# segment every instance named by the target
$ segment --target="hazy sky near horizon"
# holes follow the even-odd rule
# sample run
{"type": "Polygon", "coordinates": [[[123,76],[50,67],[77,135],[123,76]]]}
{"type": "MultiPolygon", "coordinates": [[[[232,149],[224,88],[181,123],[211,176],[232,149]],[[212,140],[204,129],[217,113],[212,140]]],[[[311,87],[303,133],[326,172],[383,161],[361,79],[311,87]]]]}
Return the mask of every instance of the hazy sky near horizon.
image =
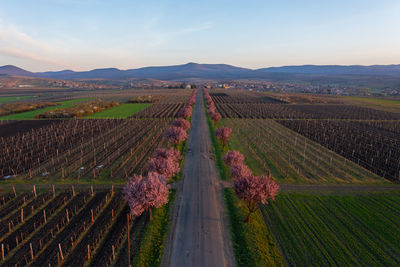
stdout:
{"type": "Polygon", "coordinates": [[[0,65],[12,64],[33,71],[70,69],[79,70],[108,67],[124,69],[146,66],[182,64],[187,62],[210,63],[223,63],[252,68],[287,65],[318,64],[361,64],[365,65],[378,64],[400,64],[400,0],[394,0],[251,0],[205,0],[201,1],[179,0],[154,1],[104,0],[0,0],[0,65]]]}

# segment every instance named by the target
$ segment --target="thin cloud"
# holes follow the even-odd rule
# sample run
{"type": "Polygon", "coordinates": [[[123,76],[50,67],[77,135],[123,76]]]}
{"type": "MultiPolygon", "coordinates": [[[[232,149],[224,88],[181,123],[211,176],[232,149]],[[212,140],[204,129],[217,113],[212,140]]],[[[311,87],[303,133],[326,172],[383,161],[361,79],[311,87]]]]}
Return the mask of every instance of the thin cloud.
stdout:
{"type": "Polygon", "coordinates": [[[0,54],[4,56],[18,58],[26,59],[32,61],[50,64],[54,66],[62,67],[66,65],[58,61],[53,60],[52,54],[54,54],[55,50],[52,46],[46,43],[39,41],[27,34],[21,31],[13,25],[6,25],[0,21],[0,54]]]}
{"type": "Polygon", "coordinates": [[[65,66],[57,62],[49,59],[45,57],[38,56],[38,55],[33,53],[27,52],[17,48],[7,47],[0,47],[0,54],[6,56],[31,60],[44,63],[51,64],[57,66],[65,66]]]}

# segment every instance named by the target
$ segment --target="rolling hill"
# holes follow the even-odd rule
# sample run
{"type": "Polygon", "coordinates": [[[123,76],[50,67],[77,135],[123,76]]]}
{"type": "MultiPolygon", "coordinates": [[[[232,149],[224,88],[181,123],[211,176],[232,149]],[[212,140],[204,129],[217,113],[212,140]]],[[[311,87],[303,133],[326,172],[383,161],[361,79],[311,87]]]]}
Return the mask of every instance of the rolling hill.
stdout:
{"type": "Polygon", "coordinates": [[[364,77],[369,76],[382,77],[400,78],[400,65],[383,65],[363,66],[357,65],[351,66],[329,65],[322,66],[318,65],[287,66],[256,69],[256,70],[224,64],[208,64],[188,63],[182,65],[164,66],[146,67],[134,69],[122,70],[115,68],[110,68],[96,69],[88,71],[76,71],[68,70],[44,72],[30,72],[12,65],[7,65],[0,68],[0,75],[12,75],[34,77],[57,79],[93,79],[97,78],[108,79],[149,78],[164,80],[176,80],[192,78],[215,79],[249,79],[253,78],[262,79],[272,79],[276,80],[287,79],[305,79],[327,77],[342,77],[351,76],[364,77]]]}

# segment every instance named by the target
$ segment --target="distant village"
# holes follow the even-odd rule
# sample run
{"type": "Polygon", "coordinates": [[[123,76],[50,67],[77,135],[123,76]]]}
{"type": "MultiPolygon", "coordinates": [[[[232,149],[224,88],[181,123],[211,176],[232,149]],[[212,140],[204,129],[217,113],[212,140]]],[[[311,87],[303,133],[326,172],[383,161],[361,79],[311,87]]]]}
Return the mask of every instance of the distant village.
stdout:
{"type": "MultiPolygon", "coordinates": [[[[64,80],[42,79],[19,77],[0,77],[0,88],[26,88],[26,89],[38,87],[49,88],[68,88],[94,90],[101,89],[155,89],[159,88],[168,89],[189,89],[195,87],[191,83],[178,81],[165,81],[152,79],[130,80],[119,81],[117,80],[98,80],[88,81],[64,80]]],[[[314,84],[287,82],[273,82],[257,80],[239,80],[237,81],[213,82],[208,83],[208,88],[237,89],[242,89],[252,91],[292,92],[314,94],[326,94],[333,95],[352,96],[356,95],[361,96],[377,95],[382,96],[400,96],[400,88],[396,89],[390,88],[384,88],[378,91],[374,91],[367,87],[357,86],[332,85],[320,84],[314,84]]]]}
{"type": "Polygon", "coordinates": [[[231,82],[215,83],[211,85],[216,88],[235,89],[243,89],[251,91],[262,91],[285,92],[307,93],[312,94],[324,94],[335,95],[352,96],[356,95],[363,96],[375,95],[388,96],[400,96],[400,89],[386,88],[382,89],[379,93],[373,92],[369,87],[353,86],[330,85],[318,84],[292,83],[282,82],[254,81],[229,81],[231,82]]]}

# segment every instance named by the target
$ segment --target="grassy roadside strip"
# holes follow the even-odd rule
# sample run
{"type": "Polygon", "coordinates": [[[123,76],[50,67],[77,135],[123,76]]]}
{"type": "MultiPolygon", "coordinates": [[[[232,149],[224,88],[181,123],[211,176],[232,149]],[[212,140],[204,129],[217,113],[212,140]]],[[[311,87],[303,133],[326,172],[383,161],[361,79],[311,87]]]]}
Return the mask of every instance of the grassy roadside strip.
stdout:
{"type": "MultiPolygon", "coordinates": [[[[236,261],[238,266],[286,266],[284,259],[273,235],[269,228],[267,227],[259,210],[253,214],[249,223],[243,223],[246,215],[247,208],[235,195],[231,188],[224,188],[223,194],[229,219],[230,230],[231,234],[236,261]]],[[[229,180],[229,170],[223,162],[222,157],[223,151],[215,136],[215,130],[205,105],[207,121],[210,132],[210,136],[214,152],[216,164],[221,180],[229,180]]]]}
{"type": "Polygon", "coordinates": [[[223,161],[222,162],[223,153],[222,149],[218,141],[215,136],[215,130],[211,119],[207,111],[206,103],[204,101],[204,104],[206,115],[207,122],[209,129],[210,136],[214,154],[215,161],[219,175],[220,179],[225,180],[230,180],[229,174],[229,170],[225,165],[223,161]]]}
{"type": "Polygon", "coordinates": [[[283,257],[271,230],[267,227],[259,210],[252,215],[249,223],[244,223],[244,220],[247,214],[247,208],[235,195],[232,189],[226,187],[223,191],[223,195],[226,203],[230,227],[235,256],[238,266],[284,266],[286,265],[283,257]]]}
{"type": "Polygon", "coordinates": [[[170,226],[169,219],[170,214],[173,203],[175,196],[175,191],[176,190],[172,189],[169,196],[169,200],[167,204],[153,211],[153,219],[147,225],[141,241],[140,247],[136,254],[133,266],[159,266],[161,262],[163,250],[164,250],[164,242],[167,235],[169,226],[170,226]]]}

